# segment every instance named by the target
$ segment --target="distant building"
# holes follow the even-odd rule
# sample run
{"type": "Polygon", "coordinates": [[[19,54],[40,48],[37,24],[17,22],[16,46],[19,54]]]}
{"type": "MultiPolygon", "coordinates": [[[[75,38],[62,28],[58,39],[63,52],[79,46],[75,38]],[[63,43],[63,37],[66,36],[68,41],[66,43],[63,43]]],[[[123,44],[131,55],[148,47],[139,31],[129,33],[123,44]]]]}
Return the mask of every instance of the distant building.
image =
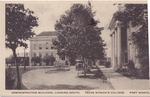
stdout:
{"type": "MultiPolygon", "coordinates": [[[[128,26],[128,28],[125,28],[120,21],[116,20],[115,20],[114,16],[111,21],[108,29],[110,29],[111,43],[111,63],[114,69],[116,69],[123,66],[127,65],[127,62],[128,64],[129,60],[132,60],[134,62],[135,66],[135,68],[140,68],[140,65],[138,60],[136,56],[137,56],[138,52],[136,46],[128,39],[131,37],[131,33],[134,32],[138,31],[139,27],[135,27],[133,28],[130,23],[128,26]]],[[[121,11],[120,7],[119,10],[121,11]]]]}
{"type": "MultiPolygon", "coordinates": [[[[30,39],[30,63],[32,63],[31,60],[32,57],[36,57],[37,56],[42,58],[47,55],[51,55],[51,54],[56,58],[54,59],[59,60],[59,56],[57,55],[57,51],[58,50],[54,49],[52,41],[57,38],[57,32],[55,31],[46,31],[42,32],[34,37],[30,39]]],[[[42,66],[43,65],[46,63],[42,62],[42,66]]],[[[29,64],[32,65],[34,64],[29,64]]]]}

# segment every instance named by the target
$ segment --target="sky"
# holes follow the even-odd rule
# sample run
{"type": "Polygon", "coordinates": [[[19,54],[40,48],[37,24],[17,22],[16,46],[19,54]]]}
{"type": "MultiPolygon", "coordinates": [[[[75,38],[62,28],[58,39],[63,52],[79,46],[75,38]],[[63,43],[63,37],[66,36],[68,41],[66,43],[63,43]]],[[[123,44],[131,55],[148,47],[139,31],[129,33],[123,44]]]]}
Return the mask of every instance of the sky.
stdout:
{"type": "MultiPolygon", "coordinates": [[[[89,4],[88,3],[88,1],[81,1],[83,2],[75,1],[48,1],[42,2],[44,1],[39,2],[33,1],[35,2],[25,2],[23,3],[25,7],[25,8],[29,8],[29,9],[34,11],[34,15],[38,17],[39,18],[38,22],[39,26],[34,28],[33,27],[33,31],[37,34],[36,35],[42,32],[43,31],[55,31],[54,26],[56,22],[56,20],[59,20],[60,16],[61,15],[65,13],[65,11],[69,10],[71,6],[75,3],[89,4]]],[[[107,56],[110,57],[111,45],[111,41],[110,32],[108,28],[109,25],[112,18],[114,12],[115,13],[117,11],[118,7],[114,5],[113,6],[114,2],[106,1],[107,2],[101,1],[91,1],[91,3],[93,11],[96,11],[96,14],[94,18],[96,21],[97,19],[101,22],[97,25],[100,27],[104,27],[104,31],[103,29],[101,36],[104,41],[106,44],[107,46],[105,47],[109,49],[106,52],[107,56]]],[[[6,57],[8,57],[13,52],[9,49],[6,49],[6,57]]],[[[17,49],[17,53],[22,53],[24,50],[24,48],[22,47],[18,47],[17,49]]],[[[29,41],[27,41],[28,45],[28,49],[26,49],[26,52],[29,52],[30,47],[29,46],[29,41]]]]}

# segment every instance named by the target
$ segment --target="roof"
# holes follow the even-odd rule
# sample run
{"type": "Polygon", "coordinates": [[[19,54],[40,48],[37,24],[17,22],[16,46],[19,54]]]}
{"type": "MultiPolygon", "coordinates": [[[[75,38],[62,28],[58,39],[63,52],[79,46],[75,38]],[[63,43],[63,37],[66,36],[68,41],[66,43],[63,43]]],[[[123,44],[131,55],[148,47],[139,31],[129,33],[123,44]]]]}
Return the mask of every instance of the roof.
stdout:
{"type": "Polygon", "coordinates": [[[39,34],[36,36],[56,36],[58,32],[54,31],[44,31],[39,34]]]}

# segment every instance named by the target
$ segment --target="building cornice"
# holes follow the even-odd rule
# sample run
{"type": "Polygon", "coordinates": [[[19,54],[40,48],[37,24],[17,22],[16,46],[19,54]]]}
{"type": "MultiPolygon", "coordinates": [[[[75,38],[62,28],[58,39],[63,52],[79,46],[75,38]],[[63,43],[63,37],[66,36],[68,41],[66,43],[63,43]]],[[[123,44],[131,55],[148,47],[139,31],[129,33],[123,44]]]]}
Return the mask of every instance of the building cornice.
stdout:
{"type": "Polygon", "coordinates": [[[40,40],[45,41],[51,41],[53,38],[57,38],[57,36],[38,36],[34,37],[28,40],[31,41],[42,41],[40,40]]]}
{"type": "Polygon", "coordinates": [[[112,30],[110,29],[114,28],[115,24],[116,21],[114,17],[112,17],[110,24],[108,28],[108,29],[112,30]]]}

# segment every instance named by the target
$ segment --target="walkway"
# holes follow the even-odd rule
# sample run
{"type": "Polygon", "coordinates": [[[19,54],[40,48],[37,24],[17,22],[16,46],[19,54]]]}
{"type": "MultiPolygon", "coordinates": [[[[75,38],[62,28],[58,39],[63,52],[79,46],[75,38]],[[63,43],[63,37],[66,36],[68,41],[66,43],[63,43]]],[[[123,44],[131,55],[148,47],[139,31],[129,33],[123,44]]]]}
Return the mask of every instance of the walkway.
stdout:
{"type": "Polygon", "coordinates": [[[103,83],[103,80],[99,78],[88,78],[90,77],[85,78],[81,78],[77,77],[77,71],[75,71],[75,67],[71,65],[70,70],[63,70],[55,71],[51,68],[47,69],[42,69],[32,70],[23,74],[22,79],[23,84],[29,89],[33,89],[44,90],[48,89],[59,90],[94,90],[92,89],[101,90],[112,90],[114,89],[111,84],[112,83],[103,83]]]}
{"type": "Polygon", "coordinates": [[[112,85],[115,89],[116,90],[146,90],[150,89],[150,87],[149,80],[147,79],[131,79],[120,74],[116,72],[111,68],[106,68],[103,66],[99,66],[102,71],[105,75],[106,77],[107,75],[108,81],[109,79],[112,85]]]}

